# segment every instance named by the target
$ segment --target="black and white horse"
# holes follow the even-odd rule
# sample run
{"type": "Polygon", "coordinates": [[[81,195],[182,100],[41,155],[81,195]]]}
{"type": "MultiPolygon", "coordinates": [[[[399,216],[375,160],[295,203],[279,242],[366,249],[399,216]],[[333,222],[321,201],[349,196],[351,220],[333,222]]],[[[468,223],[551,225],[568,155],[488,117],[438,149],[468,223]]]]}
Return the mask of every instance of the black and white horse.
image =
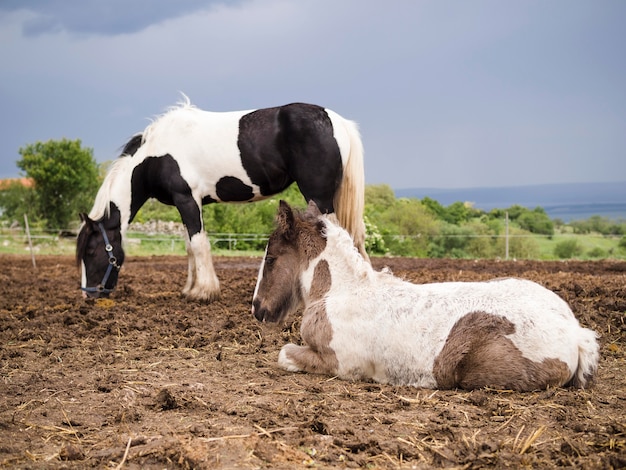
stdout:
{"type": "Polygon", "coordinates": [[[278,217],[278,227],[270,238],[253,297],[252,313],[259,321],[278,322],[302,306],[301,336],[306,345],[286,344],[278,356],[279,365],[286,370],[326,374],[352,380],[370,379],[381,383],[443,389],[488,387],[526,391],[566,385],[585,387],[596,372],[599,359],[599,346],[594,331],[581,327],[566,302],[553,292],[531,281],[520,279],[498,279],[486,282],[454,282],[417,285],[399,279],[387,272],[376,272],[356,251],[347,232],[338,225],[333,215],[322,215],[312,201],[305,213],[295,211],[281,201],[278,217]]]}
{"type": "Polygon", "coordinates": [[[364,192],[363,147],[356,124],[325,108],[310,104],[295,103],[272,108],[233,112],[209,112],[196,108],[187,100],[165,113],[127,143],[120,157],[113,164],[97,194],[94,205],[89,215],[81,214],[83,223],[77,239],[77,261],[82,267],[81,287],[85,295],[96,297],[109,294],[116,285],[120,268],[124,260],[122,238],[130,223],[149,197],[176,207],[186,228],[187,251],[189,260],[188,277],[183,293],[191,298],[211,301],[219,296],[219,282],[215,273],[202,217],[202,205],[217,202],[246,202],[257,201],[279,193],[295,181],[307,202],[313,200],[324,213],[334,213],[353,238],[355,245],[364,256],[365,229],[363,220],[364,192]]]}

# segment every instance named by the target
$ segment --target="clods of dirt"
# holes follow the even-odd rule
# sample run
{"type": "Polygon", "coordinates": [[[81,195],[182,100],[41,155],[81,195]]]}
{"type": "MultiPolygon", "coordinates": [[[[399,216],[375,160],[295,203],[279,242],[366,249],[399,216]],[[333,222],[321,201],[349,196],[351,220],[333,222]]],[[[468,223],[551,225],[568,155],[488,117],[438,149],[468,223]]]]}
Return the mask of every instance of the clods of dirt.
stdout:
{"type": "Polygon", "coordinates": [[[129,258],[123,267],[119,287],[108,300],[84,300],[79,293],[79,274],[71,257],[40,256],[34,271],[29,257],[2,255],[0,261],[0,466],[20,468],[181,468],[320,468],[572,468],[605,469],[626,467],[626,262],[587,262],[484,261],[377,258],[372,261],[377,269],[388,265],[394,273],[412,282],[461,281],[513,276],[534,280],[559,293],[571,306],[582,324],[600,332],[602,357],[595,385],[587,390],[556,389],[521,394],[487,389],[471,391],[437,391],[340,380],[331,377],[283,372],[275,364],[282,344],[300,341],[298,317],[281,326],[260,324],[249,313],[260,258],[218,258],[215,265],[222,284],[222,299],[209,305],[186,300],[180,296],[187,270],[185,257],[129,258]]]}

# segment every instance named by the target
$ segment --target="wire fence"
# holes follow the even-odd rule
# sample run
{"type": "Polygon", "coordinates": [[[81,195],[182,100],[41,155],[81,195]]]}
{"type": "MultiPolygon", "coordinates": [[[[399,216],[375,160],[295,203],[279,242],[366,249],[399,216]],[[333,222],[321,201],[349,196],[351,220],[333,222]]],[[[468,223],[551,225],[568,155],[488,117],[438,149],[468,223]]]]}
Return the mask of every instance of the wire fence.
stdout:
{"type": "MultiPolygon", "coordinates": [[[[387,234],[383,237],[388,247],[413,241],[448,246],[447,251],[431,256],[458,257],[497,258],[557,259],[563,257],[554,254],[554,247],[564,241],[573,240],[584,249],[578,253],[568,257],[591,259],[599,258],[626,259],[626,251],[622,235],[578,234],[569,232],[550,235],[540,235],[528,233],[475,234],[469,233],[457,234],[415,234],[409,235],[387,234]],[[484,248],[485,244],[491,244],[491,248],[481,252],[454,252],[454,246],[468,241],[484,248]],[[510,254],[508,246],[517,246],[510,254]]],[[[0,253],[74,254],[77,233],[77,229],[49,230],[31,227],[28,233],[25,228],[16,224],[12,227],[0,227],[0,253]]],[[[132,225],[125,238],[125,251],[130,255],[182,255],[186,253],[185,239],[179,227],[166,232],[148,231],[132,231],[132,225]]],[[[268,234],[250,233],[225,233],[213,232],[207,234],[213,250],[220,252],[248,252],[257,253],[263,250],[269,238],[268,234]]],[[[401,250],[387,252],[393,255],[413,256],[409,253],[402,253],[401,250]]]]}

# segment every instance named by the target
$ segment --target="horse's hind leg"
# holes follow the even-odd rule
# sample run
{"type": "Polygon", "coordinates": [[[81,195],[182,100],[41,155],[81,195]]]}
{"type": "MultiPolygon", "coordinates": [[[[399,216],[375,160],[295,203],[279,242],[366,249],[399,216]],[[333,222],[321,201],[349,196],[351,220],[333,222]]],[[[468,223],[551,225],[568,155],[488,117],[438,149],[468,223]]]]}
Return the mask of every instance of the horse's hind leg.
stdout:
{"type": "Polygon", "coordinates": [[[217,277],[211,256],[211,246],[205,232],[201,231],[192,236],[187,246],[187,254],[189,258],[189,270],[183,294],[190,298],[200,300],[204,300],[211,302],[218,299],[220,295],[220,282],[217,277]]]}

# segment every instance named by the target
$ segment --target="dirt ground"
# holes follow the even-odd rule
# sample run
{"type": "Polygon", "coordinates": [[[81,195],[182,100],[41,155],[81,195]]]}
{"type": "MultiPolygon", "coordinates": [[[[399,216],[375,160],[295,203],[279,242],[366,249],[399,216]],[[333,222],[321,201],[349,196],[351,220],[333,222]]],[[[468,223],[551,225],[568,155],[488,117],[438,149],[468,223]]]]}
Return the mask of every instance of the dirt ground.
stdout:
{"type": "Polygon", "coordinates": [[[511,276],[532,279],[554,290],[569,302],[581,323],[601,333],[602,359],[595,385],[588,390],[558,389],[528,393],[514,393],[488,389],[473,391],[436,391],[359,382],[348,382],[325,376],[284,372],[275,365],[280,347],[288,341],[299,341],[299,318],[281,326],[258,324],[249,311],[260,258],[217,258],[216,265],[223,289],[222,300],[209,305],[187,301],[179,296],[187,273],[185,257],[129,258],[123,269],[118,288],[109,300],[83,300],[79,294],[79,274],[71,257],[39,256],[35,271],[28,256],[2,255],[0,263],[0,466],[16,468],[171,468],[319,468],[570,468],[605,469],[626,467],[626,262],[559,262],[374,259],[375,267],[390,266],[395,274],[414,282],[474,280],[511,276]]]}

